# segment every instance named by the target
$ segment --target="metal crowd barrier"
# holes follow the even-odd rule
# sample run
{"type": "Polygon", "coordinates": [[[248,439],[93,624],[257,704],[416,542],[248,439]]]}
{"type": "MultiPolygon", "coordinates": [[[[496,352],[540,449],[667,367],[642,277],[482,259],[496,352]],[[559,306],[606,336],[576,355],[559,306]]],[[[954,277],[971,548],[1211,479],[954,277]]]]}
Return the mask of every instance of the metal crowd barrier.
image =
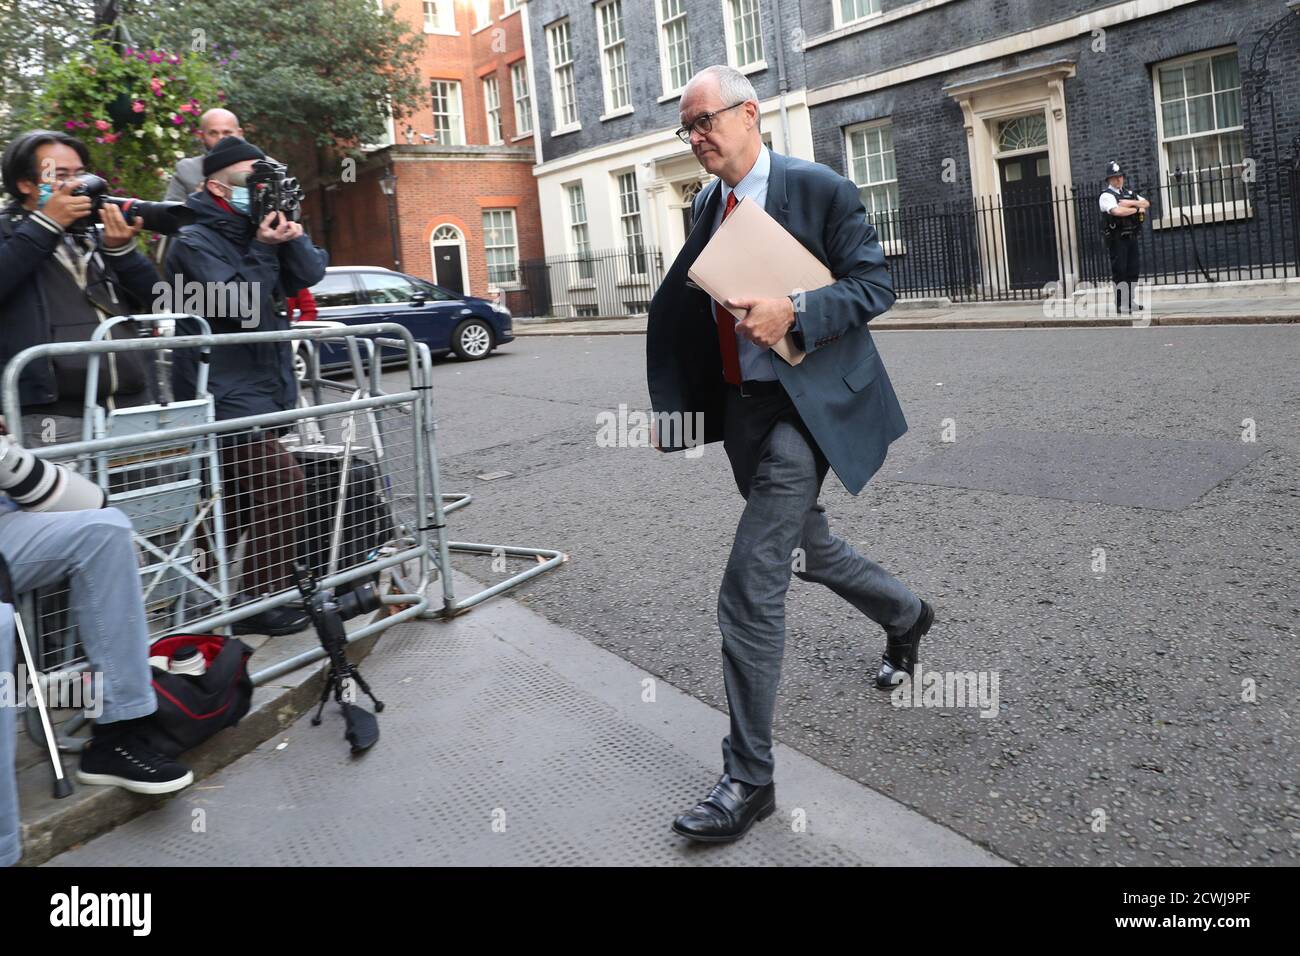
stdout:
{"type": "MultiPolygon", "coordinates": [[[[412,618],[451,618],[568,560],[556,549],[451,541],[445,516],[472,503],[471,495],[440,490],[430,350],[395,322],[342,327],[315,323],[290,330],[109,339],[104,327],[91,342],[45,344],[26,349],[11,360],[0,383],[0,396],[11,435],[24,441],[17,381],[28,363],[64,356],[83,356],[87,363],[87,404],[82,440],[51,445],[27,444],[36,456],[71,466],[106,488],[111,505],[127,512],[142,559],[141,590],[149,620],[150,640],[177,631],[229,631],[233,623],[300,598],[291,581],[268,578],[268,569],[302,555],[316,572],[321,587],[343,588],[386,572],[389,585],[381,599],[387,614],[348,633],[352,643],[412,618]],[[220,421],[205,384],[211,351],[239,345],[286,343],[306,355],[298,408],[220,421]],[[196,398],[109,411],[94,405],[101,358],[139,352],[157,368],[161,354],[175,362],[184,349],[198,350],[196,398]],[[449,557],[454,552],[535,559],[526,568],[478,592],[457,598],[449,557]],[[381,380],[385,350],[398,350],[407,367],[403,388],[388,393],[381,380]],[[351,381],[335,381],[322,374],[322,349],[344,347],[351,381]],[[261,500],[248,495],[249,477],[260,472],[261,500]],[[442,603],[435,607],[427,592],[440,583],[442,603]],[[298,531],[296,549],[292,537],[274,532],[287,524],[298,531]]],[[[76,674],[86,666],[63,590],[26,598],[38,669],[47,675],[76,674]]],[[[316,647],[252,674],[255,685],[265,683],[326,656],[316,647]]],[[[205,330],[199,317],[172,314],[128,317],[158,325],[186,320],[205,330]]]]}

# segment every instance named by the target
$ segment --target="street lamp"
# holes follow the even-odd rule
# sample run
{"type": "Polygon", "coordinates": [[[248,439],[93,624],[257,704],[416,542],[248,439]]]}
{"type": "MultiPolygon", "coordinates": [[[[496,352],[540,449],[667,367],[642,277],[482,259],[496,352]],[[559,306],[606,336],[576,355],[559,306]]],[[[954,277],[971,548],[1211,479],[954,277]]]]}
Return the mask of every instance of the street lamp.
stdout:
{"type": "Polygon", "coordinates": [[[388,214],[394,267],[395,271],[401,271],[401,264],[395,202],[397,178],[390,166],[379,181],[380,187],[388,202],[388,214]]]}

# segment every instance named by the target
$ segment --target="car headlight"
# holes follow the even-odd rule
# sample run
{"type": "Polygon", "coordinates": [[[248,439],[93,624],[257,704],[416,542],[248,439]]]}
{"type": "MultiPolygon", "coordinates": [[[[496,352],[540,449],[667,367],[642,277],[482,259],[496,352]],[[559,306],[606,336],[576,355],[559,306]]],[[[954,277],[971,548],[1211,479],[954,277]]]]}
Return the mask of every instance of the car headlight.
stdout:
{"type": "Polygon", "coordinates": [[[490,303],[492,310],[508,318],[510,314],[509,310],[502,304],[498,302],[492,302],[490,303]]]}

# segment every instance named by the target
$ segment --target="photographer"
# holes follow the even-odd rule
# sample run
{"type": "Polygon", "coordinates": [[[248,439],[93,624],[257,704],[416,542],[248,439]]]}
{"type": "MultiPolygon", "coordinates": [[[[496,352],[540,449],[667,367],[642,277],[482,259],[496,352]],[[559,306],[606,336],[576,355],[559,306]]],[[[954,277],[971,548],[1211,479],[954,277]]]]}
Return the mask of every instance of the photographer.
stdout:
{"type": "MultiPolygon", "coordinates": [[[[143,794],[162,794],[181,789],[193,781],[193,773],[174,760],[155,752],[139,735],[141,726],[157,708],[148,659],[148,636],[129,519],[115,508],[96,508],[90,493],[102,504],[103,494],[83,479],[60,492],[56,484],[30,480],[31,461],[16,469],[14,461],[30,456],[4,436],[0,424],[0,484],[30,507],[52,509],[44,512],[19,510],[16,500],[0,490],[0,552],[8,566],[16,594],[0,595],[0,672],[12,687],[27,687],[14,679],[15,632],[12,600],[22,593],[69,580],[71,605],[92,672],[102,675],[102,708],[88,745],[82,752],[76,778],[83,784],[113,785],[143,794]],[[52,508],[88,506],[91,510],[56,511],[52,508]]],[[[15,706],[0,706],[0,866],[12,865],[21,855],[15,764],[15,706]]]]}
{"type": "MultiPolygon", "coordinates": [[[[74,194],[90,157],[83,143],[61,132],[38,130],[25,133],[5,148],[0,171],[12,202],[0,212],[0,371],[18,353],[29,346],[51,342],[89,341],[95,327],[107,317],[150,311],[157,273],[133,242],[142,224],[129,225],[116,205],[105,204],[98,215],[103,234],[94,226],[91,197],[74,194]]],[[[27,365],[19,381],[25,432],[57,441],[79,440],[83,411],[86,362],[83,357],[64,356],[27,365]],[[52,437],[46,426],[51,419],[56,427],[52,437]]],[[[99,384],[98,404],[125,407],[150,402],[143,360],[137,355],[121,353],[109,357],[99,384]]],[[[129,322],[114,330],[114,337],[134,337],[138,330],[129,322]]]]}
{"type": "MultiPolygon", "coordinates": [[[[320,281],[325,273],[327,253],[313,245],[300,224],[278,209],[253,220],[248,176],[265,153],[238,137],[222,138],[203,160],[204,188],[188,198],[185,205],[196,213],[196,221],[180,230],[167,253],[165,272],[175,283],[213,283],[221,301],[205,315],[215,334],[290,329],[292,325],[281,309],[285,297],[320,281]]],[[[242,586],[246,598],[252,600],[292,586],[292,568],[302,516],[298,504],[304,494],[304,476],[294,457],[279,443],[279,429],[237,435],[222,443],[223,475],[238,492],[242,507],[235,511],[235,528],[249,531],[242,586]]],[[[216,400],[217,417],[223,420],[291,409],[296,406],[297,388],[289,342],[271,342],[213,348],[207,386],[216,400]]],[[[304,610],[282,607],[261,613],[236,625],[236,633],[287,634],[303,629],[309,621],[304,610]]],[[[198,359],[191,348],[174,353],[173,384],[178,399],[194,395],[198,359]]]]}

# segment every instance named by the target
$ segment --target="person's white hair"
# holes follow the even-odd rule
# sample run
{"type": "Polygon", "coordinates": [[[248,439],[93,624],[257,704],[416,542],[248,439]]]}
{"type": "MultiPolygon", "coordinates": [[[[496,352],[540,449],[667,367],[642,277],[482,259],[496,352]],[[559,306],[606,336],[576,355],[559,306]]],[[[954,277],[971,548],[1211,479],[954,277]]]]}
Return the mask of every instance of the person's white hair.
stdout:
{"type": "Polygon", "coordinates": [[[746,75],[733,67],[726,65],[711,65],[700,70],[688,81],[688,86],[705,76],[714,77],[718,84],[721,98],[727,106],[737,103],[751,100],[757,103],[758,97],[753,85],[746,75]]]}

